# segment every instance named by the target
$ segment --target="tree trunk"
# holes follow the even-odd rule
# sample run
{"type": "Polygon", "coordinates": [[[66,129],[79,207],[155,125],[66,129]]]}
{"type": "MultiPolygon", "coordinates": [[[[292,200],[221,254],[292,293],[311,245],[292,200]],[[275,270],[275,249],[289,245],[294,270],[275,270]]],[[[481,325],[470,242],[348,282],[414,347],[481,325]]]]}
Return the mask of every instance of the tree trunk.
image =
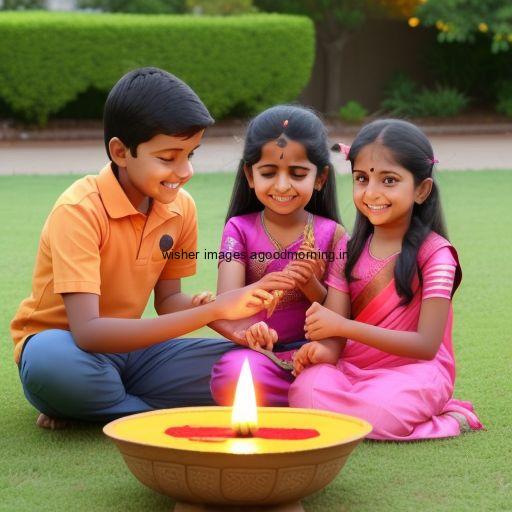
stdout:
{"type": "Polygon", "coordinates": [[[341,105],[340,100],[341,96],[343,68],[342,62],[343,50],[348,39],[348,35],[343,35],[335,40],[322,45],[325,59],[324,78],[325,103],[324,108],[326,113],[331,115],[337,113],[341,105]]]}
{"type": "Polygon", "coordinates": [[[350,31],[340,26],[333,17],[326,14],[323,22],[316,24],[317,41],[318,47],[322,52],[324,59],[323,81],[324,97],[324,104],[323,109],[326,114],[336,114],[341,106],[340,102],[342,83],[342,58],[344,48],[351,35],[350,31]]]}

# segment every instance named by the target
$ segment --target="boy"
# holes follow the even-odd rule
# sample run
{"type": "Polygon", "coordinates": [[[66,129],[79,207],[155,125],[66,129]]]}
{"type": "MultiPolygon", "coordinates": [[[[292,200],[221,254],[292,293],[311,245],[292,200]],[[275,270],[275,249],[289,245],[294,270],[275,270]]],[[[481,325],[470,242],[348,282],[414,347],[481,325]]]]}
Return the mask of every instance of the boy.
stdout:
{"type": "MultiPolygon", "coordinates": [[[[196,209],[192,197],[181,188],[194,174],[189,159],[201,141],[205,128],[214,122],[201,100],[186,84],[167,72],[154,68],[141,68],[128,73],[114,86],[107,99],[104,112],[105,145],[110,162],[97,176],[87,176],[74,183],[60,196],[44,225],[37,254],[31,295],[22,302],[11,324],[11,331],[15,345],[15,357],[26,397],[41,413],[37,422],[40,427],[57,428],[65,426],[67,418],[104,421],[120,416],[159,408],[212,403],[209,387],[211,365],[233,344],[225,341],[203,339],[171,340],[218,319],[235,319],[251,316],[273,297],[268,292],[251,287],[220,295],[212,302],[206,293],[191,298],[181,292],[180,279],[196,272],[195,258],[170,259],[170,252],[195,254],[197,241],[196,209]],[[159,318],[140,319],[152,290],[159,318]]],[[[291,286],[284,276],[280,283],[271,278],[262,286],[268,290],[291,286]]]]}

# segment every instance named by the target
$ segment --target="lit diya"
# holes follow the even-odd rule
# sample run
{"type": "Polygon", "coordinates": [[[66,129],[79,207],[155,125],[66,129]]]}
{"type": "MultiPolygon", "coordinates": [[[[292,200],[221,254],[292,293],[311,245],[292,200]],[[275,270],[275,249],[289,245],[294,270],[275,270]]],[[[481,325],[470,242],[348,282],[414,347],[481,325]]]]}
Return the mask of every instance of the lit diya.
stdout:
{"type": "MultiPolygon", "coordinates": [[[[194,407],[162,410],[133,415],[113,421],[104,427],[104,433],[115,442],[130,470],[143,484],[178,501],[177,510],[203,510],[183,503],[201,503],[226,506],[271,506],[294,502],[326,486],[338,473],[355,447],[372,429],[369,423],[354,417],[309,409],[258,407],[248,361],[245,359],[238,382],[233,407],[194,407]]],[[[299,504],[294,510],[302,510],[299,504]]]]}

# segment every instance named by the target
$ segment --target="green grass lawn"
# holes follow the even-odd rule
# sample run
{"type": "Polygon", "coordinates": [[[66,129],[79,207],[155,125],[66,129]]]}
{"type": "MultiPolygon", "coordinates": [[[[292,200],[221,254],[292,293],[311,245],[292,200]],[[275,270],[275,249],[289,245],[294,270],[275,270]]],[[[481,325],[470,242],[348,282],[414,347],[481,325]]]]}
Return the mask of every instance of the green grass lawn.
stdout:
{"type": "MultiPolygon", "coordinates": [[[[512,280],[512,218],[509,201],[512,188],[512,172],[440,172],[439,179],[451,240],[458,249],[464,273],[463,283],[455,297],[455,328],[454,339],[458,365],[456,396],[473,402],[488,431],[469,434],[460,438],[407,444],[367,442],[358,447],[336,480],[322,492],[304,500],[306,511],[491,511],[512,510],[512,387],[511,286],[512,280]]],[[[130,474],[114,445],[103,436],[100,425],[86,425],[65,431],[45,431],[35,427],[36,411],[24,400],[13,359],[9,323],[20,301],[29,293],[32,269],[40,231],[54,200],[77,177],[69,176],[47,177],[16,176],[0,178],[0,317],[2,332],[0,377],[1,397],[0,478],[0,511],[170,511],[172,502],[141,485],[130,474]]],[[[200,227],[199,249],[217,250],[233,176],[226,174],[196,175],[188,187],[199,208],[200,227]]],[[[185,280],[184,288],[189,292],[215,288],[217,262],[200,260],[196,277],[185,280]]],[[[346,225],[351,226],[354,215],[350,197],[350,184],[346,176],[339,184],[342,211],[346,225]]],[[[149,306],[145,314],[153,314],[149,306]]]]}

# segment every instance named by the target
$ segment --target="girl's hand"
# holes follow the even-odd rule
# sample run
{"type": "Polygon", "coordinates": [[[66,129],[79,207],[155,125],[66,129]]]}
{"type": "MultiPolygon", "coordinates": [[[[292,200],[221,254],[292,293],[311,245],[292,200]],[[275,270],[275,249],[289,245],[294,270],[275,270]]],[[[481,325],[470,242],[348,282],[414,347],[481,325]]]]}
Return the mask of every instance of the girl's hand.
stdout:
{"type": "Polygon", "coordinates": [[[287,290],[295,288],[295,282],[293,278],[288,275],[286,271],[275,271],[277,272],[272,272],[265,275],[258,281],[254,284],[261,288],[271,291],[272,290],[287,290]]]}
{"type": "Polygon", "coordinates": [[[319,281],[323,276],[326,268],[326,263],[324,259],[320,250],[315,248],[313,249],[306,245],[302,245],[298,251],[310,256],[300,260],[296,260],[307,263],[310,266],[313,273],[319,281]]]}
{"type": "Polygon", "coordinates": [[[287,265],[286,270],[287,274],[294,279],[298,286],[305,286],[310,282],[312,278],[316,278],[318,281],[323,276],[326,266],[324,260],[296,260],[287,265]]]}
{"type": "Polygon", "coordinates": [[[272,351],[274,345],[278,340],[278,335],[276,331],[268,326],[263,320],[252,325],[244,331],[235,333],[237,337],[244,337],[247,345],[251,348],[258,346],[265,349],[272,351]]]}
{"type": "Polygon", "coordinates": [[[199,293],[192,296],[192,306],[195,307],[202,305],[204,305],[215,300],[215,296],[212,292],[208,291],[204,291],[199,293]]]}
{"type": "Polygon", "coordinates": [[[336,364],[340,356],[342,345],[338,340],[325,340],[320,342],[313,341],[305,344],[294,354],[293,359],[294,369],[292,373],[296,376],[300,374],[305,368],[312,365],[324,363],[331,364],[336,364]]]}
{"type": "Polygon", "coordinates": [[[316,302],[309,307],[306,313],[305,330],[306,334],[306,338],[312,341],[335,337],[345,337],[343,327],[347,319],[316,302]]]}

